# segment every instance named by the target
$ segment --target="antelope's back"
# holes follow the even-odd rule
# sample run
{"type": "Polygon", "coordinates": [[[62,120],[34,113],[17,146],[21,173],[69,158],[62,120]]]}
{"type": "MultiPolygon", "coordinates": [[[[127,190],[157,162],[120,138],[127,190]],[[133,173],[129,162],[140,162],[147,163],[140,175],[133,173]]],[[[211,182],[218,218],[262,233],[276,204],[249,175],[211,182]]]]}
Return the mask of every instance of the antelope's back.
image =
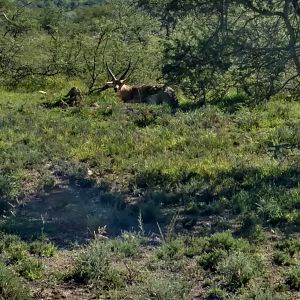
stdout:
{"type": "Polygon", "coordinates": [[[163,85],[144,85],[140,87],[140,91],[142,102],[154,104],[159,104],[166,103],[172,107],[177,107],[178,105],[178,100],[176,96],[175,91],[171,88],[167,86],[163,85]]]}

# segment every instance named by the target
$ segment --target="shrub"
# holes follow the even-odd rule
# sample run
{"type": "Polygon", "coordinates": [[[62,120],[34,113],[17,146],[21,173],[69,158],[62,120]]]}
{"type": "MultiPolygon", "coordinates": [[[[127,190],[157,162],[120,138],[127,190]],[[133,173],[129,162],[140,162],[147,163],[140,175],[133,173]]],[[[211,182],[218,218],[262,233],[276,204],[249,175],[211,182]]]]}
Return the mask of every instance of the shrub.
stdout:
{"type": "Polygon", "coordinates": [[[140,237],[134,234],[128,232],[124,232],[121,237],[122,238],[116,239],[111,241],[111,249],[114,253],[123,255],[123,256],[127,257],[131,257],[135,256],[139,253],[139,249],[141,241],[140,237]]]}
{"type": "Polygon", "coordinates": [[[234,291],[243,286],[247,285],[254,276],[258,274],[260,265],[257,259],[245,253],[241,252],[233,252],[223,259],[218,266],[218,271],[224,276],[226,286],[230,289],[234,291]]]}
{"type": "Polygon", "coordinates": [[[294,260],[293,260],[289,254],[283,251],[277,251],[274,253],[273,260],[275,264],[282,266],[289,266],[295,264],[294,260]]]}
{"type": "Polygon", "coordinates": [[[15,262],[16,261],[20,260],[26,256],[28,248],[26,243],[21,240],[18,236],[13,235],[3,234],[0,239],[0,253],[5,252],[7,252],[8,255],[11,260],[15,262]]]}
{"type": "Polygon", "coordinates": [[[273,289],[269,287],[265,288],[260,288],[254,287],[250,292],[241,297],[242,300],[281,300],[282,298],[281,296],[277,295],[277,294],[273,289]]]}
{"type": "Polygon", "coordinates": [[[213,234],[209,239],[209,241],[208,250],[212,249],[217,248],[223,249],[227,251],[233,250],[238,251],[249,251],[250,249],[250,245],[246,240],[242,239],[235,239],[229,231],[224,231],[226,232],[217,233],[213,234]]]}
{"type": "Polygon", "coordinates": [[[56,246],[55,248],[54,244],[47,242],[43,240],[37,240],[33,242],[30,245],[29,249],[32,254],[35,254],[42,257],[50,257],[54,255],[56,251],[56,246]]]}
{"type": "Polygon", "coordinates": [[[185,253],[184,253],[187,257],[191,258],[202,254],[204,248],[207,247],[208,243],[207,239],[201,237],[199,238],[193,238],[189,240],[186,241],[185,253]]]}
{"type": "Polygon", "coordinates": [[[0,252],[7,263],[15,263],[25,258],[28,254],[28,245],[19,238],[18,236],[6,234],[2,234],[0,238],[0,252]]]}
{"type": "Polygon", "coordinates": [[[291,289],[300,290],[300,268],[295,268],[290,270],[289,270],[286,275],[286,283],[291,289]]]}
{"type": "Polygon", "coordinates": [[[18,266],[17,267],[18,270],[21,276],[25,277],[27,279],[32,280],[36,280],[41,278],[43,274],[43,267],[42,262],[32,257],[27,257],[27,258],[20,261],[18,266]]]}
{"type": "Polygon", "coordinates": [[[27,300],[31,299],[29,292],[29,290],[14,273],[14,272],[2,264],[0,264],[0,298],[2,299],[17,300],[27,300]]]}
{"type": "Polygon", "coordinates": [[[261,242],[265,240],[266,238],[263,232],[261,224],[259,224],[260,220],[259,219],[255,214],[252,213],[245,216],[242,221],[241,230],[242,235],[249,239],[250,240],[256,242],[261,242]]]}
{"type": "Polygon", "coordinates": [[[167,300],[165,299],[171,300],[175,300],[186,299],[187,296],[190,289],[190,284],[186,281],[182,279],[175,276],[160,275],[154,274],[149,274],[146,280],[135,286],[132,292],[134,295],[134,299],[148,299],[167,300]]]}
{"type": "Polygon", "coordinates": [[[185,248],[185,247],[183,239],[179,238],[175,239],[173,239],[161,245],[156,251],[156,255],[159,259],[168,260],[176,260],[182,258],[184,254],[185,248]]]}
{"type": "Polygon", "coordinates": [[[215,249],[209,252],[205,252],[200,255],[197,260],[198,264],[201,266],[206,270],[210,269],[211,270],[216,270],[217,265],[218,265],[221,260],[228,256],[228,254],[225,250],[221,249],[215,249]]]}
{"type": "Polygon", "coordinates": [[[284,266],[296,265],[297,261],[293,258],[295,254],[299,252],[300,250],[300,243],[298,240],[294,239],[289,239],[277,243],[275,246],[276,249],[278,249],[274,254],[274,255],[273,259],[276,264],[284,266]]]}
{"type": "Polygon", "coordinates": [[[207,299],[211,299],[220,300],[227,299],[228,295],[227,294],[224,290],[217,286],[214,286],[210,288],[207,293],[207,299]]]}
{"type": "Polygon", "coordinates": [[[15,262],[23,260],[28,254],[27,252],[28,248],[26,243],[19,241],[21,242],[16,242],[12,243],[7,247],[6,251],[8,255],[9,259],[11,263],[15,263],[15,262]]]}
{"type": "Polygon", "coordinates": [[[101,279],[103,275],[109,268],[110,261],[110,257],[111,253],[108,245],[103,242],[97,241],[93,241],[80,255],[77,260],[75,266],[75,276],[80,280],[86,283],[90,281],[97,281],[101,279]]]}
{"type": "Polygon", "coordinates": [[[91,243],[80,255],[76,261],[74,270],[73,277],[77,280],[84,283],[89,283],[98,288],[105,289],[117,288],[123,285],[123,281],[122,279],[123,275],[121,270],[117,270],[111,267],[111,259],[112,253],[111,248],[111,244],[96,240],[91,243]]]}
{"type": "Polygon", "coordinates": [[[287,252],[292,258],[295,254],[296,253],[300,251],[300,241],[295,239],[289,239],[277,243],[275,246],[278,250],[287,252]]]}

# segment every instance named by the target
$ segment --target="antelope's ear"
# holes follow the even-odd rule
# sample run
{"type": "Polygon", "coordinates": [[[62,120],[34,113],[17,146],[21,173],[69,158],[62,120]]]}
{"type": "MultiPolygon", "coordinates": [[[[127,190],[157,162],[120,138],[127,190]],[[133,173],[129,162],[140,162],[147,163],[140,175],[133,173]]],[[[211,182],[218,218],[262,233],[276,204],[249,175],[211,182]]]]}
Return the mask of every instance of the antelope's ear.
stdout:
{"type": "Polygon", "coordinates": [[[106,86],[107,84],[110,88],[111,87],[114,85],[114,82],[110,81],[111,82],[106,82],[106,86]]]}
{"type": "Polygon", "coordinates": [[[121,85],[122,84],[127,80],[125,79],[121,80],[120,81],[121,85]]]}

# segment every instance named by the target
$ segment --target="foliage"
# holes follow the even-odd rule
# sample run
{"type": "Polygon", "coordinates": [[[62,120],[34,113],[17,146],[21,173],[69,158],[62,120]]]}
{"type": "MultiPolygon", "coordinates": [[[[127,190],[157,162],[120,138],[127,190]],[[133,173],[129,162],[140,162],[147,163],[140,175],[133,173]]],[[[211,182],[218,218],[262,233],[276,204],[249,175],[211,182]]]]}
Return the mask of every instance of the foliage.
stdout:
{"type": "Polygon", "coordinates": [[[299,240],[290,238],[291,239],[286,239],[282,241],[276,243],[275,247],[276,247],[277,251],[275,251],[274,256],[274,261],[276,264],[285,266],[296,265],[300,262],[297,260],[297,256],[300,252],[300,245],[299,240]]]}
{"type": "Polygon", "coordinates": [[[300,65],[299,60],[299,55],[296,50],[299,45],[296,37],[299,33],[299,4],[295,1],[284,1],[279,4],[271,1],[264,5],[261,1],[213,1],[209,2],[200,0],[194,1],[177,1],[169,0],[164,8],[169,10],[168,15],[173,15],[177,22],[173,22],[176,26],[171,37],[167,42],[164,52],[164,62],[163,71],[165,78],[169,81],[180,85],[185,92],[197,99],[203,101],[207,99],[221,98],[231,91],[236,91],[237,96],[246,95],[262,100],[284,90],[296,94],[298,89],[300,65]]]}
{"type": "Polygon", "coordinates": [[[21,300],[27,300],[31,299],[29,292],[29,291],[24,285],[22,281],[18,278],[14,272],[1,263],[0,266],[0,296],[2,299],[21,300]]]}
{"type": "Polygon", "coordinates": [[[112,267],[111,263],[111,259],[112,253],[109,244],[101,241],[93,241],[88,248],[84,250],[78,258],[76,262],[73,276],[78,280],[85,283],[91,283],[96,287],[100,289],[107,289],[118,288],[124,284],[121,270],[112,267]]]}
{"type": "Polygon", "coordinates": [[[18,266],[17,264],[17,269],[21,276],[22,276],[27,279],[32,280],[36,280],[41,278],[43,274],[43,266],[41,262],[39,260],[32,257],[28,257],[19,262],[18,266]]]}
{"type": "Polygon", "coordinates": [[[41,240],[34,240],[30,245],[29,249],[32,254],[35,254],[42,257],[49,257],[53,256],[56,252],[56,248],[54,244],[50,242],[48,242],[41,240]]]}
{"type": "Polygon", "coordinates": [[[141,238],[139,236],[129,232],[123,232],[122,236],[118,239],[112,240],[111,245],[111,251],[117,255],[120,255],[126,257],[134,257],[139,255],[140,249],[141,238]]]}
{"type": "Polygon", "coordinates": [[[286,284],[290,286],[291,289],[294,289],[299,290],[300,288],[300,269],[298,268],[294,268],[289,270],[286,275],[286,284]]]}
{"type": "Polygon", "coordinates": [[[251,255],[240,252],[232,252],[229,256],[223,259],[218,265],[219,272],[224,276],[225,283],[229,290],[235,290],[244,286],[248,284],[250,280],[254,278],[260,271],[260,264],[258,259],[251,255]]]}
{"type": "Polygon", "coordinates": [[[7,262],[11,263],[15,263],[22,260],[27,257],[28,253],[28,245],[17,236],[13,235],[2,234],[1,238],[0,239],[0,251],[4,257],[7,262]]]}
{"type": "Polygon", "coordinates": [[[136,286],[132,292],[134,296],[135,294],[136,299],[147,299],[155,297],[155,299],[163,300],[164,299],[176,300],[179,299],[186,299],[188,292],[190,288],[190,284],[184,280],[179,277],[175,276],[169,276],[163,274],[159,276],[155,275],[150,275],[144,283],[136,286]]]}

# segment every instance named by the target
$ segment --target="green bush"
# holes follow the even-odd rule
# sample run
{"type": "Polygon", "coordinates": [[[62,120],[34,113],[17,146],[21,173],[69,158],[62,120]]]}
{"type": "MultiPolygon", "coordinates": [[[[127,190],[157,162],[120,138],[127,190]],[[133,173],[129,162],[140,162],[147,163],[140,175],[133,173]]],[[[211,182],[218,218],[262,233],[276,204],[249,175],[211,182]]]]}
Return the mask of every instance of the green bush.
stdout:
{"type": "Polygon", "coordinates": [[[226,291],[225,291],[221,288],[217,286],[214,286],[210,288],[207,293],[207,299],[213,299],[220,300],[224,300],[228,298],[228,295],[226,291]]]}
{"type": "Polygon", "coordinates": [[[53,243],[44,241],[42,240],[36,240],[30,244],[29,249],[30,253],[35,254],[42,257],[53,257],[56,252],[57,251],[55,246],[53,243]]]}
{"type": "Polygon", "coordinates": [[[295,265],[299,262],[294,258],[295,254],[299,253],[300,249],[300,242],[296,239],[291,239],[292,238],[279,242],[275,244],[275,246],[276,250],[273,257],[274,262],[278,265],[286,266],[295,265]]]}
{"type": "Polygon", "coordinates": [[[123,275],[122,271],[113,268],[111,262],[112,257],[111,244],[95,240],[80,254],[75,263],[75,269],[74,267],[73,277],[78,281],[91,284],[97,288],[102,289],[112,289],[120,287],[124,284],[123,279],[123,275]]]}
{"type": "Polygon", "coordinates": [[[140,247],[141,239],[138,235],[133,234],[129,232],[124,232],[120,238],[112,240],[110,244],[111,244],[111,250],[118,255],[118,254],[125,257],[133,257],[138,255],[140,251],[140,247]]]}
{"type": "Polygon", "coordinates": [[[210,269],[211,270],[216,270],[217,266],[221,260],[228,256],[228,254],[225,250],[221,249],[214,249],[213,251],[207,252],[202,253],[197,259],[198,264],[206,270],[210,269]]]}
{"type": "Polygon", "coordinates": [[[74,276],[78,279],[86,283],[90,281],[97,281],[101,279],[110,266],[111,251],[109,245],[99,241],[93,241],[80,255],[76,261],[75,265],[75,269],[74,276]]]}
{"type": "Polygon", "coordinates": [[[283,251],[287,253],[292,257],[296,254],[294,253],[300,252],[300,241],[297,239],[288,239],[277,243],[275,246],[278,250],[283,251]]]}
{"type": "Polygon", "coordinates": [[[277,265],[284,266],[289,266],[295,264],[295,262],[290,255],[290,254],[283,251],[276,251],[273,256],[273,260],[277,265]]]}
{"type": "Polygon", "coordinates": [[[242,294],[241,300],[279,300],[283,299],[280,295],[275,292],[271,287],[264,288],[256,287],[254,286],[249,292],[243,295],[242,294]]]}
{"type": "Polygon", "coordinates": [[[15,263],[27,257],[28,253],[28,245],[17,236],[13,235],[6,234],[2,234],[0,238],[0,253],[4,256],[6,261],[9,263],[15,263]]]}
{"type": "Polygon", "coordinates": [[[132,290],[132,294],[134,297],[134,299],[141,300],[145,299],[170,300],[175,300],[186,299],[190,290],[190,283],[180,277],[160,274],[149,274],[146,280],[136,285],[132,290]]]}
{"type": "Polygon", "coordinates": [[[241,232],[243,236],[254,242],[261,242],[265,241],[266,238],[263,232],[262,225],[261,227],[260,221],[257,215],[256,215],[252,213],[248,214],[242,219],[241,232]]]}
{"type": "Polygon", "coordinates": [[[209,238],[206,238],[206,243],[202,243],[202,252],[201,250],[197,259],[198,264],[206,270],[208,269],[212,270],[216,270],[217,267],[220,261],[224,259],[233,251],[250,252],[251,248],[249,242],[243,239],[238,239],[233,237],[231,233],[227,231],[223,232],[212,234],[209,238]]]}
{"type": "Polygon", "coordinates": [[[300,290],[300,268],[295,268],[288,271],[285,277],[286,278],[285,281],[286,283],[291,289],[300,290]]]}
{"type": "Polygon", "coordinates": [[[249,242],[243,239],[238,239],[233,237],[231,232],[230,234],[229,230],[224,232],[216,233],[211,236],[208,240],[209,242],[207,251],[208,250],[209,250],[217,248],[222,249],[228,251],[232,250],[239,251],[248,251],[250,250],[250,246],[249,242]]]}
{"type": "Polygon", "coordinates": [[[1,263],[0,266],[0,298],[4,300],[4,299],[11,300],[27,300],[31,299],[29,292],[29,290],[15,274],[12,270],[9,269],[1,263]]]}
{"type": "Polygon", "coordinates": [[[27,279],[31,280],[35,280],[40,279],[43,275],[44,268],[43,267],[42,262],[33,257],[28,257],[19,262],[19,263],[17,266],[17,268],[21,276],[25,277],[27,279]]]}
{"type": "Polygon", "coordinates": [[[254,257],[242,252],[232,252],[218,264],[218,270],[220,274],[224,277],[225,284],[229,290],[233,290],[234,291],[242,287],[247,285],[251,279],[258,274],[261,270],[261,265],[257,258],[254,257]]]}
{"type": "Polygon", "coordinates": [[[158,259],[160,259],[168,261],[168,260],[172,261],[177,260],[183,257],[184,255],[185,250],[185,246],[184,242],[182,238],[176,238],[162,244],[160,247],[156,249],[155,253],[158,259]]]}
{"type": "Polygon", "coordinates": [[[24,242],[13,242],[15,243],[11,243],[7,248],[6,251],[10,260],[10,262],[14,263],[18,261],[20,261],[27,257],[28,253],[28,247],[26,243],[24,242]]]}
{"type": "Polygon", "coordinates": [[[188,239],[186,240],[185,251],[184,253],[186,257],[192,258],[194,257],[202,254],[203,250],[204,249],[208,246],[208,242],[209,243],[207,239],[200,237],[194,238],[194,237],[190,239],[188,239]]]}

